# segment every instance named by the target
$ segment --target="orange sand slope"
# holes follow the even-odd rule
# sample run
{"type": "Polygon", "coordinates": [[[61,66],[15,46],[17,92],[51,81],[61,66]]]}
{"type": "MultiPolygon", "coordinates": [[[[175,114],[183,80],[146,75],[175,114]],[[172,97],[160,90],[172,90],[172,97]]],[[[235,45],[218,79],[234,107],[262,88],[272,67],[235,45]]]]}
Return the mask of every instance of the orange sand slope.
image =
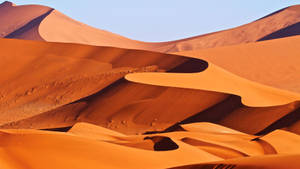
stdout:
{"type": "Polygon", "coordinates": [[[68,127],[79,121],[88,121],[108,127],[117,128],[122,125],[124,132],[144,132],[151,128],[156,128],[156,124],[161,124],[163,129],[178,121],[185,119],[191,114],[197,113],[221,101],[226,98],[226,94],[217,93],[202,91],[195,91],[171,89],[134,84],[121,79],[125,74],[135,71],[158,71],[171,70],[172,72],[181,71],[187,72],[200,71],[206,69],[206,62],[174,55],[132,50],[102,47],[96,47],[81,45],[13,40],[2,39],[0,41],[3,52],[1,58],[4,71],[2,76],[1,82],[8,85],[1,86],[1,122],[4,128],[51,128],[68,127]],[[134,117],[127,114],[132,111],[130,107],[134,109],[136,116],[142,113],[143,107],[153,107],[153,109],[136,119],[139,121],[131,124],[134,126],[129,126],[134,117]],[[179,109],[173,106],[164,114],[160,114],[160,110],[166,103],[183,107],[179,109]],[[181,98],[175,102],[169,99],[177,95],[185,95],[190,98],[181,104],[181,98]],[[168,117],[176,108],[179,114],[179,116],[170,121],[168,117]],[[196,101],[196,97],[211,98],[206,101],[196,101]],[[138,128],[140,120],[146,128],[138,128]],[[184,105],[189,105],[188,109],[189,113],[184,109],[184,105]],[[150,106],[152,101],[157,107],[150,106]],[[20,85],[24,81],[28,82],[24,85],[20,85]],[[86,64],[78,65],[79,61],[86,64]],[[12,52],[14,48],[18,48],[17,51],[12,52]],[[15,60],[20,61],[12,64],[15,60]],[[24,58],[23,55],[30,56],[24,58]],[[103,87],[107,87],[102,91],[103,87]]]}
{"type": "Polygon", "coordinates": [[[187,123],[197,121],[208,121],[215,122],[245,132],[255,134],[255,133],[260,134],[271,131],[277,128],[287,127],[297,122],[300,110],[299,107],[299,94],[273,88],[249,81],[229,73],[211,64],[204,72],[184,74],[180,73],[138,73],[126,75],[125,78],[130,81],[152,85],[158,85],[160,86],[193,89],[213,91],[227,93],[242,96],[242,104],[252,107],[245,107],[238,102],[232,97],[223,101],[196,115],[181,121],[181,123],[187,123]],[[216,116],[213,118],[205,116],[216,116]],[[223,111],[223,113],[217,112],[219,111],[223,111]],[[251,125],[256,122],[256,125],[251,125]]]}
{"type": "Polygon", "coordinates": [[[283,9],[265,17],[248,24],[242,26],[227,30],[175,41],[158,43],[149,43],[132,40],[103,30],[93,28],[87,25],[83,24],[68,17],[56,10],[47,7],[39,6],[15,6],[9,2],[5,2],[0,9],[0,18],[14,26],[19,25],[18,27],[0,28],[5,29],[2,37],[23,39],[36,40],[40,40],[56,42],[65,42],[80,43],[101,46],[110,46],[126,48],[149,50],[163,52],[174,52],[216,47],[266,40],[291,36],[299,34],[299,25],[300,17],[299,6],[294,6],[283,9]],[[26,12],[26,16],[22,14],[26,12]]]}
{"type": "Polygon", "coordinates": [[[38,129],[61,128],[69,128],[77,122],[88,122],[125,133],[131,134],[167,130],[173,130],[178,122],[182,123],[204,121],[216,123],[251,134],[263,134],[285,127],[292,127],[290,131],[298,132],[298,127],[291,126],[298,123],[294,117],[299,111],[299,94],[285,91],[258,84],[241,78],[204,61],[199,59],[187,58],[181,56],[151,52],[104,47],[97,47],[82,45],[1,39],[3,55],[1,57],[4,70],[1,81],[5,84],[1,88],[1,128],[34,128],[38,129]],[[165,71],[173,72],[161,80],[155,78],[156,74],[152,77],[148,78],[150,74],[134,74],[126,76],[130,81],[133,76],[142,76],[133,81],[148,83],[143,80],[153,80],[159,83],[172,83],[167,85],[161,84],[166,87],[139,84],[127,81],[122,78],[127,74],[136,71],[165,71]],[[189,74],[174,74],[177,72],[202,72],[189,74]],[[177,82],[167,81],[174,76],[177,82]],[[20,61],[13,64],[16,66],[9,66],[16,60],[20,61]],[[18,48],[18,51],[11,52],[13,48],[18,48]],[[78,62],[87,64],[78,65],[78,62]],[[24,80],[27,84],[21,85],[24,80]],[[187,79],[181,79],[176,77],[183,77],[187,79]],[[30,56],[24,58],[23,55],[30,56]],[[195,82],[190,83],[191,79],[195,82]]]}
{"type": "MultiPolygon", "coordinates": [[[[249,167],[261,167],[270,168],[275,166],[279,168],[285,168],[282,163],[293,162],[290,167],[299,165],[297,162],[298,156],[286,154],[293,153],[299,153],[299,150],[286,149],[282,154],[272,143],[273,140],[289,141],[290,138],[299,140],[299,136],[283,137],[279,134],[272,135],[267,141],[265,138],[259,138],[215,125],[207,123],[190,124],[195,126],[200,125],[206,131],[195,131],[191,130],[161,134],[143,135],[124,135],[100,127],[85,123],[79,123],[72,128],[69,133],[62,133],[45,131],[29,130],[0,130],[1,141],[0,166],[8,169],[12,169],[33,168],[31,169],[48,168],[107,168],[168,168],[199,163],[212,163],[210,164],[201,164],[206,166],[219,165],[233,165],[238,168],[249,167]],[[219,133],[215,128],[222,129],[219,133]],[[270,161],[276,159],[276,163],[270,161]],[[265,157],[263,155],[270,155],[265,157]]],[[[291,146],[297,146],[297,142],[289,142],[291,146]]]]}
{"type": "MultiPolygon", "coordinates": [[[[203,121],[217,123],[251,134],[264,134],[280,128],[290,127],[286,129],[298,133],[298,127],[291,126],[297,124],[297,118],[292,118],[299,113],[298,94],[277,89],[255,83],[241,78],[206,62],[202,60],[184,57],[176,55],[164,54],[144,51],[70,44],[52,43],[1,39],[3,49],[2,62],[5,71],[2,76],[2,81],[5,85],[1,86],[1,121],[1,128],[34,128],[38,129],[63,128],[67,129],[78,122],[87,122],[95,124],[121,132],[130,134],[170,130],[177,128],[175,124],[179,122],[183,123],[203,121]],[[165,87],[133,83],[122,79],[126,74],[135,71],[164,71],[173,72],[171,75],[176,77],[178,84],[182,83],[187,86],[166,85],[165,87]],[[202,73],[176,75],[175,72],[200,72],[202,73]],[[14,60],[20,61],[20,63],[10,66],[14,60]],[[193,80],[200,79],[194,83],[188,83],[192,77],[193,80]],[[183,75],[187,81],[178,78],[183,75]],[[11,52],[16,46],[19,50],[11,52]],[[86,64],[77,65],[77,61],[86,64]],[[28,82],[24,85],[20,85],[24,81],[28,82]],[[62,68],[68,64],[68,69],[62,68]],[[214,83],[218,80],[222,83],[214,83]],[[24,58],[23,55],[30,56],[24,58]]],[[[140,74],[133,74],[126,77],[137,76],[140,74]]],[[[149,74],[147,74],[141,78],[147,78],[149,74]]]]}
{"type": "Polygon", "coordinates": [[[210,64],[208,68],[204,71],[199,73],[181,74],[183,73],[138,73],[126,75],[125,78],[130,81],[152,85],[168,86],[182,88],[186,88],[204,90],[220,92],[238,95],[242,97],[242,101],[245,105],[253,107],[266,107],[271,106],[282,105],[297,101],[300,101],[300,94],[277,89],[262,85],[261,84],[246,80],[234,75],[227,72],[214,65],[210,64]]]}
{"type": "Polygon", "coordinates": [[[1,45],[0,64],[2,68],[0,82],[3,84],[0,88],[1,112],[0,114],[1,118],[0,123],[3,124],[8,122],[12,122],[36,115],[76,101],[96,93],[116,81],[123,78],[124,75],[130,72],[141,71],[153,71],[170,69],[184,63],[190,59],[179,56],[148,52],[113,48],[66,44],[61,44],[5,39],[0,40],[1,45]]]}

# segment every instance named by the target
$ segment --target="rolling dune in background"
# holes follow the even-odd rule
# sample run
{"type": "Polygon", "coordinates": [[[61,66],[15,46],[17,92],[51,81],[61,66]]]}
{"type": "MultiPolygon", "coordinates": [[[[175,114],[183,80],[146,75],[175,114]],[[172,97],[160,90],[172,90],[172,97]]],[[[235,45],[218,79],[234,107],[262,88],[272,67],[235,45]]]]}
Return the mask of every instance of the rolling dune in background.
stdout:
{"type": "Polygon", "coordinates": [[[33,40],[37,40],[55,42],[77,43],[100,46],[108,46],[126,48],[148,50],[162,52],[173,52],[186,51],[232,45],[281,38],[300,34],[299,27],[300,18],[299,5],[288,7],[250,23],[234,28],[222,31],[169,42],[151,43],[132,40],[127,38],[107,31],[94,28],[74,20],[66,16],[55,9],[43,6],[35,6],[29,5],[17,6],[10,2],[6,2],[0,5],[0,20],[8,23],[13,26],[9,27],[2,31],[4,35],[1,37],[33,40]],[[26,12],[26,16],[22,14],[26,12]]]}

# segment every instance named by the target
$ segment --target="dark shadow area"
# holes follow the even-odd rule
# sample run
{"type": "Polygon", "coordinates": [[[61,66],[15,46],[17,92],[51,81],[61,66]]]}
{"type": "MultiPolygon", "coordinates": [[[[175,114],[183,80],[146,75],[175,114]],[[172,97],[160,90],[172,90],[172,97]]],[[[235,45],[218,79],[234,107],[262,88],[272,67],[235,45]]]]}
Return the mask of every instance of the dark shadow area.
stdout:
{"type": "Polygon", "coordinates": [[[255,134],[256,135],[265,135],[277,129],[279,129],[290,126],[291,125],[298,121],[300,118],[300,108],[299,108],[294,111],[286,115],[280,119],[270,125],[261,131],[255,134]]]}
{"type": "Polygon", "coordinates": [[[194,138],[185,137],[180,140],[187,144],[198,147],[207,147],[202,149],[202,150],[219,157],[224,159],[228,159],[242,157],[248,157],[249,155],[240,151],[236,150],[235,149],[220,145],[203,141],[201,140],[194,139],[194,138]],[[216,151],[216,149],[223,150],[221,151],[216,151]],[[230,154],[234,154],[235,155],[230,155],[230,154]],[[209,147],[208,149],[206,148],[209,147]]]}
{"type": "Polygon", "coordinates": [[[126,79],[122,78],[116,81],[99,91],[93,94],[86,97],[84,97],[78,100],[68,104],[74,104],[82,102],[86,102],[88,103],[96,99],[102,95],[103,93],[107,92],[112,89],[121,85],[124,83],[129,82],[126,79]]]}
{"type": "Polygon", "coordinates": [[[266,141],[258,137],[253,139],[250,141],[254,141],[261,145],[262,149],[263,147],[264,153],[265,155],[276,154],[277,154],[277,152],[275,148],[269,143],[266,141]]]}
{"type": "MultiPolygon", "coordinates": [[[[43,19],[49,15],[54,9],[51,9],[51,10],[40,16],[34,19],[22,27],[9,34],[4,37],[7,38],[11,38],[11,39],[16,37],[30,30],[36,26],[37,25],[41,23],[43,19]]],[[[35,35],[37,36],[41,39],[42,39],[39,35],[35,35]]]]}
{"type": "Polygon", "coordinates": [[[168,71],[168,72],[177,73],[194,73],[201,72],[208,68],[208,62],[205,61],[200,59],[190,58],[191,59],[187,59],[189,60],[185,62],[168,71]]]}
{"type": "Polygon", "coordinates": [[[189,165],[177,167],[167,168],[170,169],[233,169],[237,167],[237,165],[231,164],[197,164],[195,165],[189,165]]]}
{"type": "MultiPolygon", "coordinates": [[[[166,133],[166,131],[164,130],[162,131],[147,131],[142,134],[146,135],[153,134],[166,133]]],[[[187,131],[184,129],[179,125],[177,126],[175,127],[177,127],[176,130],[173,131],[187,131]]]]}
{"type": "Polygon", "coordinates": [[[287,37],[293,36],[300,35],[300,22],[297,23],[292,25],[277,31],[262,38],[257,41],[262,41],[276,39],[287,37]]]}
{"type": "Polygon", "coordinates": [[[163,133],[163,131],[147,131],[143,133],[143,135],[147,135],[156,134],[163,133]]]}
{"type": "Polygon", "coordinates": [[[68,127],[56,128],[43,129],[39,129],[41,130],[48,131],[52,131],[63,132],[67,132],[73,127],[71,126],[68,127]]]}
{"type": "Polygon", "coordinates": [[[183,130],[180,126],[181,124],[185,124],[199,122],[213,122],[213,123],[217,122],[232,112],[236,109],[241,107],[244,105],[241,103],[241,99],[239,96],[231,95],[225,100],[217,104],[212,107],[205,110],[182,121],[171,126],[164,131],[165,132],[170,132],[174,131],[183,130]]]}
{"type": "Polygon", "coordinates": [[[154,150],[157,151],[166,151],[178,149],[179,147],[173,140],[168,137],[160,136],[154,136],[152,137],[148,136],[144,138],[144,140],[148,140],[148,139],[152,141],[154,144],[154,150]]]}

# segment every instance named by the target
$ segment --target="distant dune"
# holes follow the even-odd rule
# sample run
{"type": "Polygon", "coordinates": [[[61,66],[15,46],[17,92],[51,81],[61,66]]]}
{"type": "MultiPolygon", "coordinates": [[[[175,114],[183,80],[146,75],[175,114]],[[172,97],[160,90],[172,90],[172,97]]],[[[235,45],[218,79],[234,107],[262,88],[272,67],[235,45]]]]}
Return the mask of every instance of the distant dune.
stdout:
{"type": "Polygon", "coordinates": [[[299,5],[285,8],[246,25],[227,30],[170,42],[151,43],[132,40],[110,32],[94,28],[74,20],[52,8],[38,5],[28,5],[18,6],[10,2],[6,1],[0,5],[0,68],[0,169],[94,169],[98,168],[113,169],[125,168],[132,169],[155,169],[159,168],[186,169],[206,168],[211,169],[246,169],[253,168],[272,169],[299,168],[300,116],[300,35],[300,9],[299,5]]]}
{"type": "Polygon", "coordinates": [[[100,46],[109,46],[125,48],[148,50],[162,52],[173,52],[193,50],[246,43],[279,38],[296,35],[300,34],[299,28],[300,17],[299,6],[294,6],[283,9],[253,22],[235,28],[180,40],[167,42],[154,43],[150,43],[132,40],[110,32],[94,28],[74,20],[66,16],[57,10],[44,6],[30,5],[16,6],[9,2],[4,2],[0,8],[0,20],[14,26],[1,30],[2,37],[32,40],[38,40],[54,42],[60,42],[77,43],[100,46]],[[26,16],[22,14],[26,12],[26,16]]]}
{"type": "Polygon", "coordinates": [[[17,6],[10,2],[7,1],[1,4],[0,5],[0,17],[1,23],[6,23],[0,27],[0,36],[3,38],[13,38],[26,39],[39,40],[43,40],[40,36],[38,29],[40,23],[52,10],[52,8],[44,6],[36,5],[31,5],[17,6]]]}

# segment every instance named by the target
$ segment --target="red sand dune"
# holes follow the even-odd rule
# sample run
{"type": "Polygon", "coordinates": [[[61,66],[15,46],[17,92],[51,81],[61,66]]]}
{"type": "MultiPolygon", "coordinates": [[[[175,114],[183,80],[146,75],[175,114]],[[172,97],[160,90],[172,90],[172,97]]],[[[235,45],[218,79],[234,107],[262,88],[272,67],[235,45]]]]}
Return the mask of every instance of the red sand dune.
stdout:
{"type": "Polygon", "coordinates": [[[1,86],[0,94],[1,104],[1,124],[19,120],[33,116],[76,101],[96,93],[110,84],[122,78],[125,74],[136,71],[156,71],[158,66],[162,70],[169,69],[184,62],[189,59],[178,56],[158,53],[140,51],[112,48],[65,44],[50,44],[41,42],[1,39],[0,41],[2,50],[1,55],[1,65],[4,70],[1,74],[0,82],[5,84],[1,86]],[[25,80],[27,83],[20,86],[25,80]],[[13,48],[19,48],[15,52],[13,48]],[[73,49],[77,47],[77,52],[73,49]],[[139,52],[141,56],[136,56],[139,52]],[[143,58],[148,56],[148,60],[143,58]],[[29,57],[23,57],[24,54],[29,57]]]}
{"type": "Polygon", "coordinates": [[[300,53],[299,49],[300,47],[300,35],[291,37],[255,43],[244,44],[232,46],[200,50],[183,52],[180,52],[176,54],[192,57],[203,59],[221,67],[224,69],[242,77],[267,85],[295,92],[300,92],[300,61],[299,57],[300,53]]]}
{"type": "Polygon", "coordinates": [[[299,6],[288,7],[248,24],[232,29],[171,42],[151,43],[136,41],[80,23],[49,7],[34,5],[17,6],[9,2],[5,2],[0,5],[1,37],[5,38],[0,40],[0,123],[0,168],[10,169],[73,168],[84,169],[103,168],[150,168],[176,168],[180,169],[201,168],[299,168],[300,100],[299,38],[299,30],[300,10],[299,6]]]}
{"type": "MultiPolygon", "coordinates": [[[[208,69],[200,73],[181,74],[179,73],[138,73],[126,75],[126,79],[134,82],[170,87],[185,88],[203,90],[216,91],[238,95],[242,97],[242,103],[247,106],[252,106],[250,107],[246,107],[239,103],[239,100],[233,108],[227,106],[232,106],[233,98],[231,101],[225,102],[221,105],[215,105],[193,117],[187,119],[182,123],[204,120],[209,120],[213,119],[213,121],[238,130],[253,134],[258,133],[261,131],[265,132],[276,128],[270,129],[273,127],[268,128],[268,126],[288,114],[299,114],[299,94],[273,88],[246,80],[229,73],[213,65],[209,65],[208,69]],[[206,115],[214,112],[214,118],[207,118],[206,115]],[[222,111],[225,113],[215,112],[217,111],[222,111]],[[250,125],[254,123],[257,125],[250,125]]],[[[286,127],[283,125],[292,125],[290,124],[280,124],[279,126],[286,127]]]]}
{"type": "MultiPolygon", "coordinates": [[[[142,133],[148,131],[155,131],[164,130],[178,122],[190,121],[206,121],[218,123],[238,130],[253,134],[261,132],[267,133],[278,128],[288,127],[295,123],[284,123],[274,127],[270,125],[289,114],[297,113],[299,105],[292,102],[299,101],[299,94],[280,90],[249,81],[227,72],[210,64],[206,70],[208,63],[204,61],[173,55],[142,51],[102,47],[96,47],[81,45],[24,41],[3,39],[3,46],[9,53],[11,48],[17,46],[19,49],[16,57],[26,53],[35,56],[51,51],[50,59],[58,55],[62,58],[77,59],[81,60],[86,59],[95,64],[111,64],[113,69],[109,68],[100,73],[87,72],[83,75],[74,75],[66,79],[64,72],[59,72],[62,77],[59,82],[50,76],[39,81],[25,80],[32,82],[11,93],[4,92],[2,99],[7,106],[2,108],[3,115],[2,128],[36,128],[40,129],[69,127],[80,121],[93,123],[126,133],[142,133]],[[137,84],[123,80],[115,81],[132,71],[155,71],[157,70],[168,70],[172,72],[192,72],[203,71],[198,82],[190,83],[188,79],[182,81],[185,86],[177,86],[170,85],[163,87],[137,84]],[[73,86],[69,92],[58,90],[66,86],[73,86]],[[43,98],[47,92],[51,92],[54,96],[43,98]],[[18,102],[14,101],[21,95],[17,93],[25,93],[18,102]],[[191,71],[191,65],[199,68],[191,71]],[[28,107],[28,105],[43,105],[43,107],[36,106],[28,107]],[[223,83],[212,83],[217,80],[223,83]],[[102,79],[103,83],[99,83],[98,79],[102,79]],[[242,100],[238,97],[230,94],[241,96],[242,100]],[[248,125],[254,122],[258,125],[248,125]],[[35,48],[40,49],[35,52],[35,48]],[[172,117],[174,113],[178,115],[172,117]],[[214,116],[209,115],[214,112],[214,116]],[[91,55],[92,51],[96,54],[91,55]],[[31,92],[32,88],[36,91],[31,92]],[[27,90],[30,94],[26,95],[27,90]]],[[[39,68],[39,72],[34,72],[22,78],[36,78],[51,70],[42,65],[43,69],[39,68]]],[[[20,66],[10,69],[13,74],[5,73],[11,77],[15,74],[26,73],[22,70],[17,69],[26,62],[22,61],[20,66]]],[[[20,84],[23,79],[12,78],[10,83],[11,88],[13,83],[20,84]]],[[[199,74],[186,75],[195,81],[199,74]]],[[[82,67],[77,70],[75,65],[73,72],[83,71],[82,67]]],[[[180,84],[181,80],[176,77],[176,85],[180,84]]],[[[143,78],[147,78],[149,74],[141,74],[143,78]]],[[[53,64],[52,69],[57,70],[57,65],[53,64]]],[[[132,74],[127,77],[137,76],[140,74],[132,74]]],[[[44,62],[45,56],[39,62],[44,62]]],[[[8,63],[3,62],[4,65],[12,65],[8,63]]],[[[3,91],[9,90],[4,86],[3,91]]],[[[29,62],[36,65],[38,62],[29,62]]]]}

